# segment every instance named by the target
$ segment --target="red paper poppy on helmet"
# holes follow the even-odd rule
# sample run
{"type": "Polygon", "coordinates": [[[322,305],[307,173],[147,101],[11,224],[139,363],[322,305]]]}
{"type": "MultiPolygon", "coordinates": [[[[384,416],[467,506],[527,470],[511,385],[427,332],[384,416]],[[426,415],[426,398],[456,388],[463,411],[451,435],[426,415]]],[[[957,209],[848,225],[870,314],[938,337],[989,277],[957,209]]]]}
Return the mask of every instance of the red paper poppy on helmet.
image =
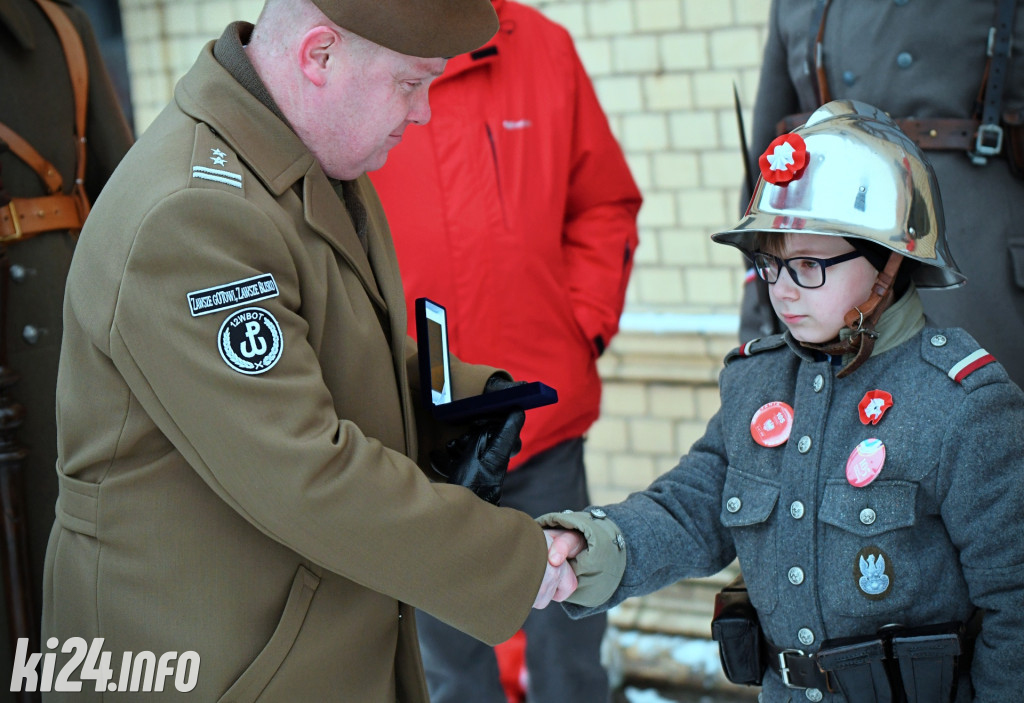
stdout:
{"type": "Polygon", "coordinates": [[[808,161],[806,146],[802,136],[791,133],[780,136],[773,141],[759,159],[760,170],[765,181],[778,185],[784,185],[797,178],[801,175],[808,161]]]}

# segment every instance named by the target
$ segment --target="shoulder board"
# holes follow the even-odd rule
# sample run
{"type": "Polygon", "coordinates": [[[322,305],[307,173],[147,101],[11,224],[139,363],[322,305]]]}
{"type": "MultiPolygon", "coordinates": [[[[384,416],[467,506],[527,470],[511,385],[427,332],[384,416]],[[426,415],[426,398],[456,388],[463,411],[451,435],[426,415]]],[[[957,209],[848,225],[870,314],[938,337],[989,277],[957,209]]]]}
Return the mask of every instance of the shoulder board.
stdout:
{"type": "Polygon", "coordinates": [[[924,359],[945,373],[950,380],[963,386],[969,390],[995,382],[1008,380],[1008,375],[992,354],[983,348],[967,333],[960,329],[939,330],[935,329],[926,329],[922,334],[922,355],[924,359]]]}
{"type": "Polygon", "coordinates": [[[767,337],[754,339],[734,349],[727,354],[725,358],[725,365],[737,359],[748,357],[761,352],[778,348],[785,345],[785,339],[783,334],[778,334],[767,337]]]}
{"type": "Polygon", "coordinates": [[[199,123],[196,127],[194,146],[190,168],[191,172],[190,187],[212,188],[234,192],[244,196],[243,169],[237,156],[228,146],[207,124],[199,123]]]}

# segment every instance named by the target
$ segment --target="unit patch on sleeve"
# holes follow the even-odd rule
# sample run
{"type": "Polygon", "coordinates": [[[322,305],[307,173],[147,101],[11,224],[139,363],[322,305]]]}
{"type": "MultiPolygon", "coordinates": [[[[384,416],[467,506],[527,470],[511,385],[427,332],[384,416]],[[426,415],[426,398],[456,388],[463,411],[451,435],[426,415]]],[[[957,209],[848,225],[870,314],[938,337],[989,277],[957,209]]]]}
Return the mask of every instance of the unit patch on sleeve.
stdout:
{"type": "Polygon", "coordinates": [[[224,321],[218,334],[218,344],[221,356],[229,367],[243,374],[256,375],[266,372],[280,360],[283,348],[283,336],[279,323],[267,310],[253,307],[238,311],[224,321]]]}
{"type": "Polygon", "coordinates": [[[192,292],[187,295],[190,313],[194,317],[204,315],[274,297],[280,294],[275,280],[272,274],[267,273],[209,288],[192,292]]]}

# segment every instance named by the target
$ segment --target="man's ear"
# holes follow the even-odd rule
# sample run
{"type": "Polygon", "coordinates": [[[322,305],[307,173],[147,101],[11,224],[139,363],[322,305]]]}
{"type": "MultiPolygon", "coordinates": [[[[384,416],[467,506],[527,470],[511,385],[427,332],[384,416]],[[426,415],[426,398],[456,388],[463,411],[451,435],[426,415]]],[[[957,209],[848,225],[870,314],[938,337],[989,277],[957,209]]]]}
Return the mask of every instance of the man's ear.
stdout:
{"type": "Polygon", "coordinates": [[[318,26],[309,30],[303,37],[299,45],[299,53],[300,67],[304,76],[318,88],[326,84],[330,61],[340,45],[340,37],[336,30],[326,26],[318,26]]]}

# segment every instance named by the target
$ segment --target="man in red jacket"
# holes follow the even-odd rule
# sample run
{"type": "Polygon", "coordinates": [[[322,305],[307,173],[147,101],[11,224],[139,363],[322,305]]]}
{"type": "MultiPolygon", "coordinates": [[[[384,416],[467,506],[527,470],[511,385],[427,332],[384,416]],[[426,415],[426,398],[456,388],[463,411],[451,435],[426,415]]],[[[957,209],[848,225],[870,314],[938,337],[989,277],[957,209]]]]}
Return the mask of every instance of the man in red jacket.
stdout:
{"type": "MultiPolygon", "coordinates": [[[[558,389],[559,403],[530,411],[522,436],[523,448],[504,483],[502,504],[534,514],[589,504],[583,460],[583,436],[599,414],[601,386],[595,362],[617,331],[637,240],[636,218],[642,199],[567,31],[533,9],[509,0],[492,0],[502,25],[491,42],[474,52],[453,58],[431,89],[432,120],[424,129],[408,130],[382,170],[370,174],[392,227],[408,303],[423,295],[447,307],[452,351],[464,361],[483,361],[507,369],[517,379],[542,381],[558,389]]],[[[560,608],[534,611],[525,624],[530,703],[600,702],[609,699],[608,682],[598,657],[605,624],[603,617],[570,622],[560,608]]],[[[504,703],[493,650],[420,612],[420,636],[431,695],[434,703],[504,703]]]]}

